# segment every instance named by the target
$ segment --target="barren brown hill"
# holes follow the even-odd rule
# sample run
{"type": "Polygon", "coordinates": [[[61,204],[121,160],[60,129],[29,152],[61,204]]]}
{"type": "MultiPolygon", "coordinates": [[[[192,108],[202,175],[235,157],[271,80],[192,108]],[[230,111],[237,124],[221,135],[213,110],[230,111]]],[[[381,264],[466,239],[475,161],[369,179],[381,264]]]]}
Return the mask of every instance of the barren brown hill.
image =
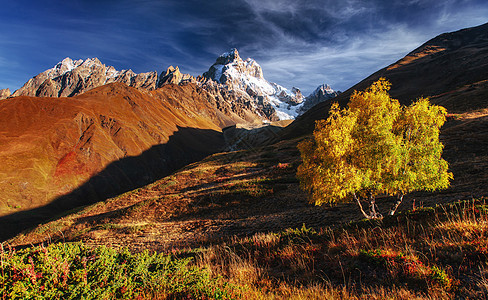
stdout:
{"type": "MultiPolygon", "coordinates": [[[[0,215],[5,215],[42,206],[70,192],[72,200],[63,202],[62,209],[101,200],[149,183],[190,162],[195,161],[222,149],[224,144],[221,128],[237,123],[253,122],[252,114],[241,109],[239,116],[224,106],[230,104],[219,101],[202,89],[192,84],[183,86],[169,85],[154,91],[137,90],[120,83],[113,83],[72,98],[36,98],[23,96],[0,101],[0,189],[2,193],[0,205],[0,215]]],[[[10,224],[5,228],[14,226],[10,224]]]]}
{"type": "MultiPolygon", "coordinates": [[[[175,248],[191,248],[264,232],[278,232],[287,228],[306,226],[316,228],[339,225],[349,221],[361,219],[361,215],[355,203],[318,207],[308,204],[306,195],[300,188],[295,176],[300,157],[296,145],[299,140],[289,140],[259,149],[215,154],[201,161],[190,165],[173,174],[144,187],[93,205],[83,208],[19,235],[9,242],[15,246],[60,240],[67,241],[82,241],[90,245],[109,245],[117,247],[128,247],[134,251],[150,250],[165,251],[175,248]]],[[[449,163],[455,179],[449,189],[432,193],[415,193],[407,195],[399,210],[405,210],[414,207],[430,206],[488,196],[488,176],[485,171],[488,166],[488,113],[479,114],[464,114],[449,119],[443,131],[442,140],[445,145],[445,158],[449,163]]],[[[395,199],[380,198],[380,209],[384,211],[391,207],[395,199]]]]}
{"type": "Polygon", "coordinates": [[[403,104],[407,104],[419,97],[429,97],[432,103],[444,106],[451,113],[464,113],[488,107],[488,23],[483,25],[454,32],[442,34],[430,40],[395,63],[378,71],[331,100],[319,104],[305,113],[283,131],[281,136],[285,139],[294,137],[312,132],[315,125],[315,120],[326,118],[332,101],[345,105],[354,90],[363,90],[381,77],[387,78],[392,84],[391,95],[403,104]]]}

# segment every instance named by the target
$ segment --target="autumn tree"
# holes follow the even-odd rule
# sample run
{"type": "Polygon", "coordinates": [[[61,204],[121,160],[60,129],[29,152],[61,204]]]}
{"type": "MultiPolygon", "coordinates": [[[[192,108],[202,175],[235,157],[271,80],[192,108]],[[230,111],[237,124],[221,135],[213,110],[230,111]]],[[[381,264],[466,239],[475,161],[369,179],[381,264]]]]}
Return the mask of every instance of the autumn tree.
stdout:
{"type": "Polygon", "coordinates": [[[448,172],[448,163],[441,157],[443,146],[439,139],[440,127],[445,123],[446,111],[443,107],[429,104],[428,99],[420,98],[409,106],[403,106],[389,96],[390,83],[382,77],[363,92],[354,92],[351,96],[347,108],[342,109],[336,104],[332,105],[328,119],[317,121],[313,137],[300,143],[299,147],[303,163],[299,166],[297,175],[301,185],[309,194],[310,202],[317,204],[356,201],[365,218],[382,218],[375,201],[377,195],[387,195],[396,196],[397,200],[389,212],[393,216],[406,193],[422,190],[431,191],[448,188],[453,173],[448,172]]]}

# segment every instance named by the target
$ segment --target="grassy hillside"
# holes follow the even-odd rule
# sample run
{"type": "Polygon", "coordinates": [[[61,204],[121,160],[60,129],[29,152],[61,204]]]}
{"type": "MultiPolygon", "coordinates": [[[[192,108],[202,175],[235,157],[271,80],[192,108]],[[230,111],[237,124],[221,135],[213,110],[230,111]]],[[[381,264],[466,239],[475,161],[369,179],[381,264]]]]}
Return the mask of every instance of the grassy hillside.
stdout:
{"type": "MultiPolygon", "coordinates": [[[[55,240],[76,241],[80,240],[92,245],[130,246],[134,250],[146,249],[162,251],[176,247],[191,247],[205,245],[230,237],[250,235],[261,232],[275,232],[289,228],[299,227],[303,224],[317,228],[356,220],[361,216],[355,204],[343,204],[331,207],[327,206],[317,207],[308,204],[306,196],[300,189],[295,176],[300,159],[296,145],[299,139],[282,142],[262,148],[216,154],[182,169],[154,183],[100,203],[71,211],[63,216],[18,236],[9,242],[14,246],[55,240]]],[[[445,146],[443,157],[449,162],[454,179],[449,189],[434,193],[415,193],[408,195],[399,210],[409,209],[415,206],[428,206],[488,196],[488,177],[485,171],[488,166],[488,116],[485,110],[473,113],[450,116],[441,133],[441,139],[445,146]]],[[[378,201],[383,210],[393,205],[387,197],[378,201]]]]}
{"type": "MultiPolygon", "coordinates": [[[[212,155],[152,184],[96,204],[76,209],[15,237],[3,244],[2,265],[3,294],[20,293],[43,294],[47,286],[58,295],[89,298],[96,294],[91,287],[103,284],[106,298],[177,299],[400,299],[423,299],[482,298],[488,293],[487,208],[482,197],[488,195],[488,177],[484,172],[487,163],[486,150],[488,115],[483,110],[472,113],[451,115],[442,130],[442,140],[445,145],[444,156],[449,163],[455,179],[448,190],[435,193],[417,193],[409,195],[400,210],[401,214],[376,223],[360,221],[359,209],[353,204],[315,207],[307,203],[306,195],[300,190],[295,175],[300,159],[296,145],[299,140],[284,141],[267,147],[212,155]],[[67,276],[46,266],[50,251],[61,255],[55,260],[65,262],[67,276]],[[101,277],[97,275],[86,281],[80,275],[96,269],[105,274],[125,274],[120,277],[101,277]],[[180,284],[173,286],[161,278],[161,274],[180,284]],[[132,261],[154,261],[139,268],[132,261]],[[102,266],[98,260],[112,262],[102,266]],[[151,256],[154,250],[162,256],[151,256]],[[80,264],[85,257],[87,265],[80,264]],[[164,264],[160,260],[173,262],[164,264]]],[[[379,199],[380,208],[386,209],[391,205],[390,198],[379,199]]]]}
{"type": "Polygon", "coordinates": [[[188,249],[174,249],[163,254],[150,254],[146,251],[134,254],[126,250],[115,250],[101,246],[93,248],[82,243],[66,243],[43,245],[17,250],[1,248],[0,294],[3,299],[20,299],[44,297],[54,299],[82,298],[87,299],[340,299],[440,299],[464,298],[481,299],[488,293],[488,207],[484,201],[472,200],[432,208],[414,209],[380,221],[368,221],[352,222],[343,226],[317,229],[303,227],[272,233],[258,233],[247,237],[227,239],[211,246],[188,249]]]}

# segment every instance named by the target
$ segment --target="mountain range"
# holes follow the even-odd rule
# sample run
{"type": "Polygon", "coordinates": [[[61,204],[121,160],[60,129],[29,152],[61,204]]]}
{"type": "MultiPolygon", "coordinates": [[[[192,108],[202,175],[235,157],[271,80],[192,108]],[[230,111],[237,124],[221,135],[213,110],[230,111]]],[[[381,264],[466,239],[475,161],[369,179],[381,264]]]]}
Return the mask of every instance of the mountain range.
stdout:
{"type": "Polygon", "coordinates": [[[96,58],[91,58],[84,60],[73,60],[67,57],[53,67],[33,77],[20,88],[11,94],[7,90],[0,92],[0,99],[10,97],[23,96],[46,97],[70,97],[78,95],[97,87],[114,82],[119,82],[135,88],[139,88],[151,91],[168,84],[180,84],[193,83],[204,88],[218,98],[230,99],[238,106],[245,106],[264,121],[272,121],[292,119],[305,112],[305,107],[311,107],[313,103],[317,103],[335,97],[338,93],[329,88],[324,90],[320,97],[313,93],[307,98],[303,97],[299,89],[294,87],[291,91],[275,83],[270,82],[264,79],[262,69],[256,61],[250,58],[243,60],[236,49],[231,50],[219,56],[214,64],[203,75],[196,78],[188,74],[182,74],[178,67],[171,66],[159,75],[155,71],[137,74],[130,70],[117,71],[114,67],[105,65],[96,58]]]}

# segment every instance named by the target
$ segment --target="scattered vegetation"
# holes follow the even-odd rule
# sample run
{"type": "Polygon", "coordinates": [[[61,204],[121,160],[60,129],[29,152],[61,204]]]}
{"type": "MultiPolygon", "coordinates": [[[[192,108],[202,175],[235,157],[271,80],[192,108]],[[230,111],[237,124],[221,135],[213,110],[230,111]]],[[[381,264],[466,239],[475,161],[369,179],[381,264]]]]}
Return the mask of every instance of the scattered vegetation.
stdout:
{"type": "Polygon", "coordinates": [[[366,218],[381,218],[382,214],[378,210],[375,199],[378,194],[396,195],[399,199],[388,214],[393,215],[402,201],[405,194],[415,191],[431,191],[448,188],[452,174],[447,171],[449,165],[441,157],[443,146],[439,139],[440,128],[446,120],[446,110],[442,107],[430,104],[428,99],[421,98],[408,107],[401,106],[398,101],[389,97],[390,83],[382,77],[363,92],[354,92],[351,96],[347,109],[340,109],[337,103],[332,106],[328,120],[318,120],[312,138],[299,143],[303,163],[298,169],[298,176],[304,189],[310,194],[311,202],[316,204],[331,203],[355,200],[366,218]],[[362,202],[369,204],[369,212],[364,211],[362,202]]]}
{"type": "Polygon", "coordinates": [[[339,228],[314,229],[305,226],[276,233],[259,233],[245,238],[234,238],[225,242],[202,248],[172,251],[168,254],[131,253],[126,250],[115,250],[103,246],[91,248],[81,243],[64,243],[18,249],[5,249],[1,250],[0,297],[7,299],[33,299],[38,298],[61,299],[81,298],[88,299],[319,299],[443,299],[462,298],[481,299],[487,295],[488,259],[488,209],[483,200],[472,200],[448,205],[402,212],[395,216],[388,216],[380,220],[367,220],[351,223],[339,228]]]}
{"type": "Polygon", "coordinates": [[[207,271],[190,264],[191,258],[176,258],[170,255],[142,253],[132,254],[126,250],[117,251],[103,246],[91,249],[80,243],[61,243],[50,245],[46,247],[40,246],[19,250],[1,250],[0,296],[4,299],[183,299],[231,299],[237,297],[235,293],[239,291],[222,281],[219,277],[211,278],[207,271]]]}

